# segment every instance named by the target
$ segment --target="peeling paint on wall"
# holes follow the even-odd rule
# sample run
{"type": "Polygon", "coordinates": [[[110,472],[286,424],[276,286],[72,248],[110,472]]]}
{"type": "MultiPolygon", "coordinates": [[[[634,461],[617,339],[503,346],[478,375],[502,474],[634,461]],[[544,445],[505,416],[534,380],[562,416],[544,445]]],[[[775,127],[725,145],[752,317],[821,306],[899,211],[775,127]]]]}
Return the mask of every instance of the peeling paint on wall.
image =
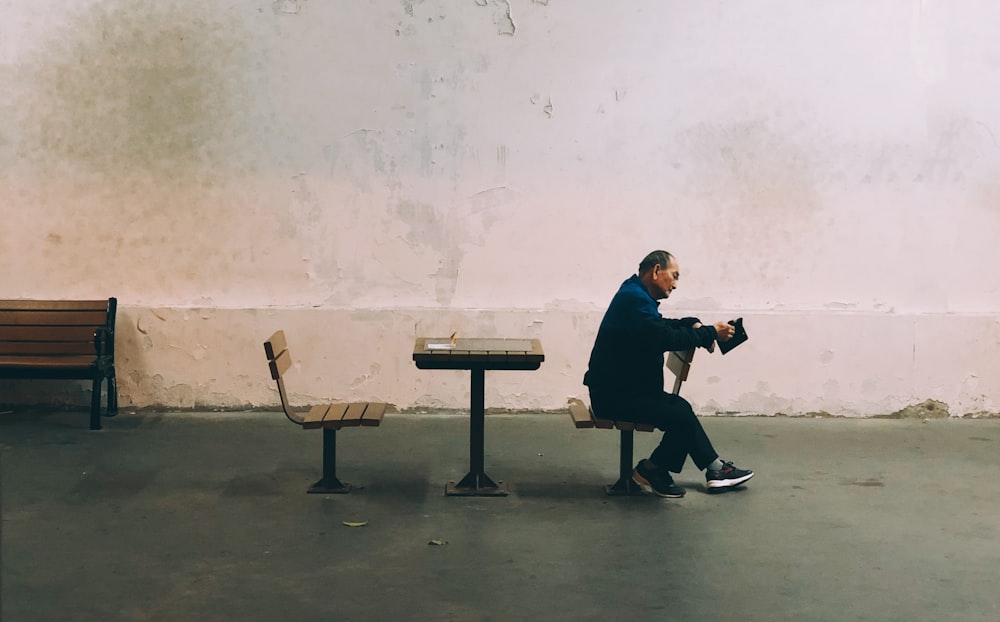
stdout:
{"type": "Polygon", "coordinates": [[[424,0],[402,0],[402,5],[407,16],[414,16],[414,4],[422,4],[424,0]]]}
{"type": "Polygon", "coordinates": [[[928,399],[920,403],[908,406],[887,416],[887,418],[919,418],[923,419],[936,418],[946,418],[950,416],[948,405],[943,402],[931,399],[928,399]]]}
{"type": "MultiPolygon", "coordinates": [[[[645,251],[666,245],[680,257],[685,277],[668,306],[684,315],[752,316],[754,356],[703,357],[687,392],[701,412],[891,413],[932,398],[958,414],[998,410],[993,368],[1000,341],[1000,284],[985,267],[1000,265],[995,241],[1000,231],[1000,114],[994,32],[1000,8],[981,0],[940,20],[941,5],[925,2],[907,40],[911,4],[877,3],[820,6],[765,0],[759,5],[683,3],[410,0],[206,2],[198,0],[61,0],[55,3],[7,3],[0,27],[0,117],[0,209],[8,226],[0,247],[7,297],[119,296],[123,396],[140,405],[275,403],[258,344],[278,324],[306,341],[301,395],[324,396],[325,384],[410,407],[438,404],[461,407],[468,376],[416,373],[407,357],[415,331],[538,335],[550,358],[539,372],[487,383],[497,408],[554,408],[576,391],[607,298],[645,251]],[[340,347],[372,355],[359,365],[329,356],[340,347]],[[939,255],[931,265],[913,269],[929,247],[939,255]]],[[[87,397],[73,386],[59,396],[87,397]]],[[[30,382],[17,395],[37,396],[30,382]]]]}
{"type": "Polygon", "coordinates": [[[274,0],[272,7],[275,14],[285,14],[294,15],[299,13],[303,5],[308,0],[274,0]]]}
{"type": "Polygon", "coordinates": [[[498,34],[506,36],[513,36],[516,30],[516,26],[511,15],[511,8],[509,0],[475,0],[476,4],[482,7],[492,4],[494,10],[493,15],[493,20],[498,28],[498,34]]]}
{"type": "MultiPolygon", "coordinates": [[[[542,106],[542,111],[547,118],[551,118],[554,112],[554,108],[551,96],[547,98],[547,102],[542,106]]],[[[541,100],[541,95],[535,94],[531,96],[530,95],[529,100],[532,105],[537,105],[541,100]]]]}

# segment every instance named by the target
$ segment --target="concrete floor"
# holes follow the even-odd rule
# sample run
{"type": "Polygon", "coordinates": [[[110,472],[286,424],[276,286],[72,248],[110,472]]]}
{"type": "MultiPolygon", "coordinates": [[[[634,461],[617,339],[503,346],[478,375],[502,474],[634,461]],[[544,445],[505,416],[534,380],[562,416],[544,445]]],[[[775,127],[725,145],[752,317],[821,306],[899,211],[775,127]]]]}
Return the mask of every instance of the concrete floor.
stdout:
{"type": "MultiPolygon", "coordinates": [[[[360,487],[349,495],[307,495],[304,491],[320,474],[320,433],[298,430],[279,413],[122,414],[92,433],[82,412],[0,414],[2,468],[2,618],[5,622],[71,620],[435,620],[803,620],[1000,621],[1000,420],[875,420],[758,418],[710,418],[703,422],[721,453],[758,472],[745,489],[715,496],[703,492],[701,474],[689,467],[677,480],[689,490],[683,500],[605,497],[602,487],[617,475],[617,432],[573,429],[567,415],[488,416],[486,427],[486,472],[511,486],[509,498],[445,498],[443,485],[468,471],[468,420],[464,416],[388,415],[381,428],[352,429],[340,434],[338,475],[360,487]],[[365,527],[346,527],[343,521],[369,521],[365,527]]],[[[649,453],[657,437],[637,434],[637,454],[649,453]]]]}

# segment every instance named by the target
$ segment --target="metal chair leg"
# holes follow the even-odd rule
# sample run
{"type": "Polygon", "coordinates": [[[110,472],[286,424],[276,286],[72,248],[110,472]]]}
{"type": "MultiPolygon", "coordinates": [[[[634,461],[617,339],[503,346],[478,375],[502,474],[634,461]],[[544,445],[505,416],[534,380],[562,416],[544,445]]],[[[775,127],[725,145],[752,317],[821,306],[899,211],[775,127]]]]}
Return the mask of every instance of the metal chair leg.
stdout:
{"type": "Polygon", "coordinates": [[[632,479],[634,439],[632,430],[621,430],[619,477],[618,481],[605,487],[606,494],[610,496],[642,496],[648,494],[632,479]]]}
{"type": "Polygon", "coordinates": [[[312,494],[342,494],[349,493],[352,487],[350,483],[341,482],[336,475],[336,429],[323,428],[323,477],[306,491],[312,494]]]}

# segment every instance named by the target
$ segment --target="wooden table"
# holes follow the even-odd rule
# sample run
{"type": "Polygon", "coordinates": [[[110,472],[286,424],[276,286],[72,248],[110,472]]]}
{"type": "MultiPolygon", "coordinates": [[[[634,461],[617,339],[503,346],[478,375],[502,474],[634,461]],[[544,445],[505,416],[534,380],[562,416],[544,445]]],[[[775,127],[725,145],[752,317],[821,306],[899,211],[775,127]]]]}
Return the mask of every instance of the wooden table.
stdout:
{"type": "Polygon", "coordinates": [[[508,492],[504,481],[495,482],[485,473],[484,466],[485,370],[536,370],[545,359],[539,339],[458,338],[453,345],[450,338],[416,338],[413,359],[418,369],[467,369],[471,371],[470,425],[470,471],[459,483],[449,482],[446,488],[446,496],[506,496],[508,492]]]}

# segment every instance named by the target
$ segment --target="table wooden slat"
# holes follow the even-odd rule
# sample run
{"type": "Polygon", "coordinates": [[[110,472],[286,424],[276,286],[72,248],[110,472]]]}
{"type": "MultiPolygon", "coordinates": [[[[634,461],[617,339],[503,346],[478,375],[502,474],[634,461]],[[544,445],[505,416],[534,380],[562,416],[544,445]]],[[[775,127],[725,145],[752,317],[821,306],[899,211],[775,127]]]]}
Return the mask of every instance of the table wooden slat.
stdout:
{"type": "Polygon", "coordinates": [[[495,369],[526,370],[537,369],[540,363],[545,360],[539,339],[468,338],[458,339],[454,348],[442,349],[428,349],[427,344],[448,344],[449,338],[416,338],[413,357],[418,367],[432,369],[468,369],[474,366],[481,366],[486,369],[495,369]]]}

